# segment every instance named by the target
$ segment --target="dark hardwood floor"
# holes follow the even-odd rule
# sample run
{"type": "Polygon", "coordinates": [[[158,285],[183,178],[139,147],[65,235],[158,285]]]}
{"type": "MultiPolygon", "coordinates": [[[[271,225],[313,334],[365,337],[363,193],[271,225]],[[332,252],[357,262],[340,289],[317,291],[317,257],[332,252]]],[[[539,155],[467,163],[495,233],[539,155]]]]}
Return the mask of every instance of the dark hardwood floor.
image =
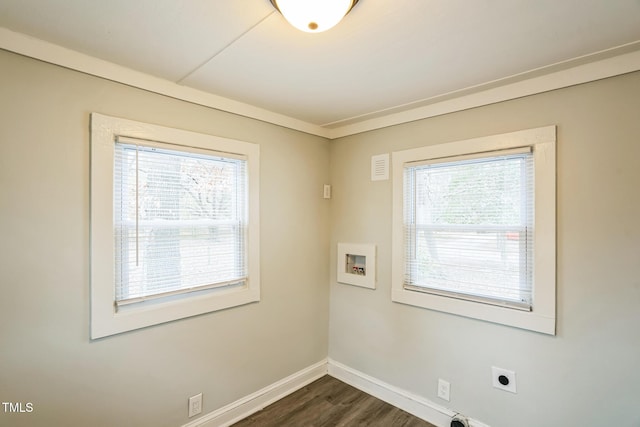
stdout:
{"type": "Polygon", "coordinates": [[[436,427],[431,424],[327,375],[241,421],[233,425],[233,427],[301,427],[367,426],[382,427],[436,427]]]}

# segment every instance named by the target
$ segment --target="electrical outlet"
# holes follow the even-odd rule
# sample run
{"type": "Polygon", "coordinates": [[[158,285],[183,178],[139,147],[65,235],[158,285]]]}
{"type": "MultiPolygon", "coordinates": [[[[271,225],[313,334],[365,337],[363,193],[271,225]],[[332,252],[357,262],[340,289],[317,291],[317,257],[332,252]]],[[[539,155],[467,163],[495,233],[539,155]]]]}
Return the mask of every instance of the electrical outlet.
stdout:
{"type": "Polygon", "coordinates": [[[517,393],[516,388],[516,376],[515,372],[501,368],[496,367],[492,367],[492,377],[493,387],[513,393],[517,393]]]}
{"type": "Polygon", "coordinates": [[[442,379],[438,379],[438,397],[444,400],[449,401],[450,401],[450,383],[442,379]]]}
{"type": "Polygon", "coordinates": [[[200,394],[193,396],[188,399],[188,417],[192,417],[201,413],[202,411],[202,393],[201,392],[200,394]]]}

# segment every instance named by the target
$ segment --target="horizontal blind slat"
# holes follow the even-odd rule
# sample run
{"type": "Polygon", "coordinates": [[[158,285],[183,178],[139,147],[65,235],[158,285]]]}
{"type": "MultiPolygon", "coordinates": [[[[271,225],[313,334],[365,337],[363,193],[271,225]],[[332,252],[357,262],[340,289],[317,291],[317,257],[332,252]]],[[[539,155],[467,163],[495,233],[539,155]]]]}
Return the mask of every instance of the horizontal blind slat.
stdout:
{"type": "Polygon", "coordinates": [[[472,295],[474,299],[482,298],[494,301],[516,301],[518,305],[530,306],[532,299],[533,206],[533,157],[529,148],[449,159],[438,159],[406,164],[404,173],[405,271],[405,288],[415,290],[426,291],[430,289],[447,296],[472,295]]]}
{"type": "Polygon", "coordinates": [[[135,301],[188,291],[194,287],[209,286],[218,283],[231,283],[246,278],[247,269],[245,251],[247,222],[246,191],[246,160],[238,157],[228,158],[218,152],[175,150],[176,146],[130,139],[120,138],[115,145],[114,202],[115,283],[116,301],[135,301]]]}
{"type": "Polygon", "coordinates": [[[221,288],[225,287],[243,285],[246,281],[247,278],[241,278],[238,280],[234,280],[200,286],[195,286],[190,288],[153,294],[148,296],[125,299],[116,301],[116,306],[121,307],[142,302],[153,300],[186,293],[190,293],[221,288]]]}

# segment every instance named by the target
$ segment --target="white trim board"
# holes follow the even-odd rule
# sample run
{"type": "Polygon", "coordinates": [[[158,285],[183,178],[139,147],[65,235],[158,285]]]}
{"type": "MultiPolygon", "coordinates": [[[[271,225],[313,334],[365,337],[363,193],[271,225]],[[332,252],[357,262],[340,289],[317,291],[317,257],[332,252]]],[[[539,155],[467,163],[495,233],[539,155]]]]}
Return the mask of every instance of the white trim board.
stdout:
{"type": "MultiPolygon", "coordinates": [[[[380,117],[368,118],[376,113],[363,116],[360,120],[331,129],[329,138],[334,139],[410,122],[506,101],[577,85],[633,72],[640,70],[640,49],[632,52],[606,58],[537,76],[495,86],[497,82],[476,86],[476,91],[460,96],[452,96],[448,99],[413,108],[402,109],[396,112],[392,110],[387,114],[378,114],[380,117]],[[494,87],[482,90],[483,86],[490,86],[494,87]]],[[[631,47],[639,48],[640,42],[610,50],[624,52],[631,47]]],[[[597,58],[602,52],[588,56],[597,58]]],[[[470,88],[458,92],[468,92],[470,88]]],[[[501,79],[507,81],[513,78],[501,79]]],[[[551,65],[548,69],[554,69],[551,65]]],[[[569,63],[574,61],[565,61],[569,63]]]]}
{"type": "Polygon", "coordinates": [[[167,80],[134,70],[32,37],[0,27],[0,48],[5,50],[84,73],[177,99],[208,107],[315,135],[323,137],[329,137],[329,130],[314,124],[280,114],[244,103],[192,88],[167,80]]]}
{"type": "MultiPolygon", "coordinates": [[[[457,413],[429,400],[396,387],[349,367],[329,358],[316,363],[262,389],[183,425],[182,427],[227,427],[259,411],[327,374],[358,389],[439,427],[449,427],[451,419],[457,413]]],[[[468,419],[470,427],[490,427],[475,419],[468,419]]]]}
{"type": "MultiPolygon", "coordinates": [[[[329,375],[373,396],[405,411],[413,415],[439,427],[449,427],[451,420],[457,413],[427,399],[391,385],[349,367],[329,358],[328,361],[328,371],[329,375]]],[[[469,427],[488,427],[489,426],[477,420],[469,418],[469,427]]]]}
{"type": "Polygon", "coordinates": [[[527,78],[528,73],[521,73],[522,80],[512,82],[515,76],[484,84],[403,106],[368,113],[362,116],[346,119],[336,123],[319,125],[277,113],[268,110],[185,86],[137,71],[29,36],[0,27],[0,48],[5,50],[70,69],[177,99],[281,126],[317,136],[334,139],[445,114],[607,78],[640,70],[640,41],[627,44],[531,71],[536,77],[527,78]],[[437,101],[445,95],[448,99],[437,101]]]}
{"type": "Polygon", "coordinates": [[[327,374],[327,361],[326,359],[293,374],[283,379],[261,389],[247,396],[209,413],[182,426],[183,427],[227,427],[245,418],[292,393],[327,374]]]}

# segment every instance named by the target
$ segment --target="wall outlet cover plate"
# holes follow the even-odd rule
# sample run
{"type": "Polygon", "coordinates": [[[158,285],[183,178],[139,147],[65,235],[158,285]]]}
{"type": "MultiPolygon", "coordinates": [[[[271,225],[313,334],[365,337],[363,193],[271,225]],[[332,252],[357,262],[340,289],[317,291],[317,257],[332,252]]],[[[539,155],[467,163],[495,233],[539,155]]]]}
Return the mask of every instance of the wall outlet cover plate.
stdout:
{"type": "Polygon", "coordinates": [[[501,368],[496,367],[492,367],[492,379],[493,387],[506,391],[513,393],[517,393],[516,384],[516,373],[512,371],[501,368]]]}

